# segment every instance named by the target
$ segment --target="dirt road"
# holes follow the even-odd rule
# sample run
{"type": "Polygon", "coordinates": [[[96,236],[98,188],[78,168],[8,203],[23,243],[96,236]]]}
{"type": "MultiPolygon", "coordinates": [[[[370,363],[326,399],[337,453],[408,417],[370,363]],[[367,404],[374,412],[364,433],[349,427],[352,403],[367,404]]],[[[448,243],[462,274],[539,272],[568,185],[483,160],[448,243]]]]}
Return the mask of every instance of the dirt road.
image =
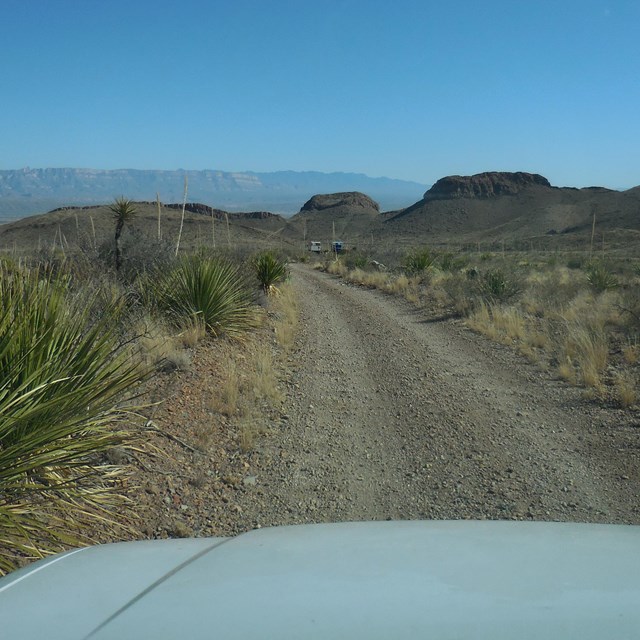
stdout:
{"type": "Polygon", "coordinates": [[[208,449],[187,448],[163,437],[160,443],[167,452],[139,471],[140,490],[133,498],[145,522],[146,536],[231,535],[260,526],[313,522],[384,519],[450,519],[473,518],[640,523],[640,423],[637,412],[602,407],[584,400],[582,390],[570,387],[505,348],[470,332],[458,321],[428,322],[425,314],[399,299],[352,285],[302,265],[292,265],[292,279],[300,304],[300,332],[281,379],[287,395],[282,407],[265,408],[258,417],[265,432],[246,453],[240,454],[232,420],[218,423],[208,410],[206,399],[215,389],[220,360],[215,341],[197,352],[191,369],[177,376],[154,420],[176,438],[195,443],[198,429],[211,430],[212,420],[218,425],[208,449]]]}
{"type": "Polygon", "coordinates": [[[566,386],[499,345],[490,343],[452,322],[426,322],[419,311],[389,296],[350,285],[301,265],[293,265],[293,283],[299,295],[302,327],[293,361],[288,398],[277,433],[265,443],[264,458],[270,463],[256,479],[262,499],[254,503],[249,490],[241,502],[244,516],[260,525],[366,519],[464,518],[521,519],[640,523],[639,488],[640,432],[630,413],[600,408],[583,400],[580,391],[566,386]]]}

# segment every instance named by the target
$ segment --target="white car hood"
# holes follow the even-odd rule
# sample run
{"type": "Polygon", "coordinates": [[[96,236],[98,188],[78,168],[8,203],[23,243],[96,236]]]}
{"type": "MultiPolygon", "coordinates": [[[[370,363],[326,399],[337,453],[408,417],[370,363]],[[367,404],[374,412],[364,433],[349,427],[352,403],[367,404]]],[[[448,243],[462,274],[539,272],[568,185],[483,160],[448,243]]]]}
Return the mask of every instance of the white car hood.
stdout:
{"type": "Polygon", "coordinates": [[[640,638],[640,526],[515,522],[411,521],[310,525],[262,529],[231,538],[132,542],[92,547],[63,554],[31,565],[0,580],[0,635],[12,640],[93,638],[98,639],[295,639],[415,638],[492,640],[635,639],[640,638]]]}

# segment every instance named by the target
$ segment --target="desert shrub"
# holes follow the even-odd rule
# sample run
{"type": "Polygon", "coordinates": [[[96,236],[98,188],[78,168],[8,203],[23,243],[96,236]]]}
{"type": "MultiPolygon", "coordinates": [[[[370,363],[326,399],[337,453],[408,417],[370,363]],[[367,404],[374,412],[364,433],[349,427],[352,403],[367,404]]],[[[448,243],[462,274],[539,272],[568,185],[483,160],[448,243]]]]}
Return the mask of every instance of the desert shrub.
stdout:
{"type": "Polygon", "coordinates": [[[584,267],[585,261],[584,257],[579,256],[577,257],[572,257],[567,260],[567,268],[574,270],[578,269],[582,269],[584,267]]]}
{"type": "Polygon", "coordinates": [[[453,272],[461,270],[467,266],[469,261],[467,257],[463,256],[455,256],[455,254],[451,252],[445,252],[439,256],[438,261],[441,270],[447,272],[453,272]]]}
{"type": "Polygon", "coordinates": [[[224,259],[193,256],[182,260],[176,268],[153,284],[159,306],[178,327],[185,327],[199,321],[212,335],[218,335],[224,332],[234,334],[244,331],[254,324],[255,316],[252,301],[252,295],[245,276],[236,265],[224,259]]]}
{"type": "Polygon", "coordinates": [[[346,266],[350,269],[358,269],[365,270],[371,264],[371,260],[366,254],[354,251],[345,255],[345,262],[346,266]]]}
{"type": "Polygon", "coordinates": [[[589,264],[586,270],[587,276],[587,280],[593,291],[600,293],[618,287],[618,281],[614,274],[604,265],[598,262],[589,264]]]}
{"type": "Polygon", "coordinates": [[[523,287],[522,304],[524,309],[531,314],[539,316],[545,316],[552,312],[556,312],[570,303],[584,288],[584,281],[579,274],[571,271],[564,267],[555,268],[532,272],[527,276],[525,286],[523,287]]]}
{"type": "Polygon", "coordinates": [[[485,272],[477,280],[480,295],[486,302],[504,302],[516,296],[522,289],[522,283],[513,275],[509,276],[502,270],[496,269],[485,272]]]}
{"type": "Polygon", "coordinates": [[[435,264],[435,257],[428,248],[413,250],[406,255],[402,264],[402,269],[408,276],[418,275],[423,273],[435,264]]]}
{"type": "Polygon", "coordinates": [[[288,272],[286,262],[278,257],[272,251],[266,251],[257,255],[252,262],[252,267],[261,287],[266,294],[271,294],[277,291],[276,285],[284,281],[288,277],[288,272]]]}
{"type": "Polygon", "coordinates": [[[477,278],[477,271],[474,271],[472,275],[459,273],[451,274],[440,280],[438,286],[446,295],[449,303],[458,315],[465,316],[469,315],[477,305],[478,299],[478,295],[476,282],[477,278]]]}
{"type": "Polygon", "coordinates": [[[121,503],[123,499],[113,485],[118,469],[102,462],[98,454],[122,442],[126,434],[114,426],[127,419],[132,407],[118,404],[118,398],[146,375],[147,371],[118,340],[118,326],[122,311],[122,304],[103,309],[100,319],[91,320],[92,300],[69,299],[68,278],[32,269],[11,274],[0,272],[0,532],[0,573],[12,569],[20,557],[38,557],[84,541],[80,531],[92,521],[99,520],[106,526],[115,526],[104,509],[121,503]]]}

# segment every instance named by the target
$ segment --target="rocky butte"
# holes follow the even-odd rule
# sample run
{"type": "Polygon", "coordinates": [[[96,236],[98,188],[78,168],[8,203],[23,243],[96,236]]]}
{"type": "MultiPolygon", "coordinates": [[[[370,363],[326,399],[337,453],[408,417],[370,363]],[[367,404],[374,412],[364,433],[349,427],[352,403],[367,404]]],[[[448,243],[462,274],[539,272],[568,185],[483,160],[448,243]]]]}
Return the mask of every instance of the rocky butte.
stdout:
{"type": "Polygon", "coordinates": [[[549,181],[541,175],[522,172],[486,172],[468,176],[453,175],[439,179],[424,195],[424,200],[439,200],[459,198],[489,198],[502,195],[515,195],[531,186],[539,186],[551,188],[549,181]]]}
{"type": "Polygon", "coordinates": [[[342,192],[338,193],[319,195],[315,195],[302,206],[300,213],[320,211],[328,209],[362,210],[379,212],[379,204],[365,194],[358,192],[342,192]]]}

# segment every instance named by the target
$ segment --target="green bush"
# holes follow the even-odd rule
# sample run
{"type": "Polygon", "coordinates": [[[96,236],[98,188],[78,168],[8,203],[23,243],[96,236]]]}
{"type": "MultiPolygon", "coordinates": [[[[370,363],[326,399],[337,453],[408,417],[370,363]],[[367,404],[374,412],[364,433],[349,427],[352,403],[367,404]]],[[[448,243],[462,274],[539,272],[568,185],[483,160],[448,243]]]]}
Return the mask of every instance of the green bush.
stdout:
{"type": "Polygon", "coordinates": [[[261,287],[266,294],[276,293],[276,284],[283,282],[287,278],[288,274],[286,262],[278,257],[273,252],[267,251],[256,256],[252,262],[252,266],[261,287]]]}
{"type": "Polygon", "coordinates": [[[122,307],[117,305],[104,309],[99,319],[92,320],[93,299],[69,298],[68,278],[34,269],[9,272],[0,268],[0,573],[12,569],[20,557],[39,557],[83,540],[80,530],[93,519],[109,524],[107,507],[122,504],[123,499],[114,488],[113,479],[116,469],[101,462],[98,454],[122,442],[126,434],[114,426],[127,419],[132,407],[117,405],[121,394],[143,379],[147,372],[118,341],[119,323],[122,307]]]}
{"type": "Polygon", "coordinates": [[[224,259],[201,257],[184,258],[177,267],[154,285],[159,306],[178,327],[187,327],[199,322],[213,335],[242,332],[254,324],[254,315],[251,291],[246,279],[237,266],[224,259]]]}

